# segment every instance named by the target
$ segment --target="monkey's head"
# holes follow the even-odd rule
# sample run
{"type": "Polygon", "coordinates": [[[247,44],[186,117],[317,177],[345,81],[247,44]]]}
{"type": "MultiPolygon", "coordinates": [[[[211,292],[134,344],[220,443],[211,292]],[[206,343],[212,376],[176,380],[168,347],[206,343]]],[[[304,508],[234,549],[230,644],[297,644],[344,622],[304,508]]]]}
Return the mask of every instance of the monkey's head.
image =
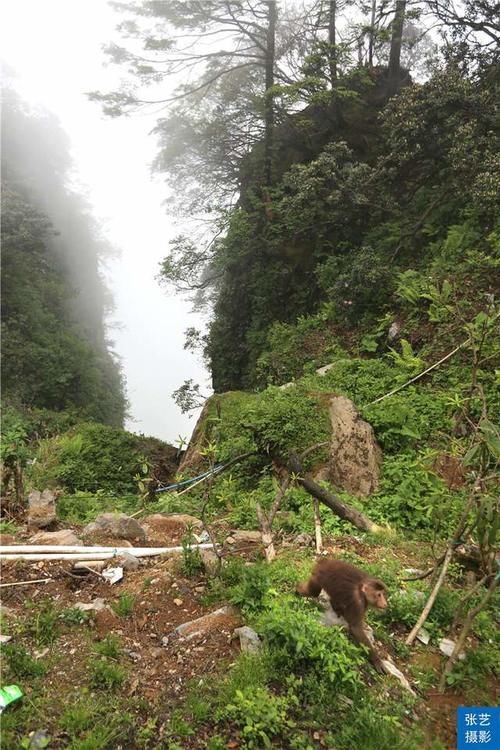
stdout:
{"type": "Polygon", "coordinates": [[[369,578],[363,583],[361,588],[364,595],[369,606],[376,608],[383,609],[387,608],[386,592],[386,588],[384,584],[377,579],[369,578]]]}

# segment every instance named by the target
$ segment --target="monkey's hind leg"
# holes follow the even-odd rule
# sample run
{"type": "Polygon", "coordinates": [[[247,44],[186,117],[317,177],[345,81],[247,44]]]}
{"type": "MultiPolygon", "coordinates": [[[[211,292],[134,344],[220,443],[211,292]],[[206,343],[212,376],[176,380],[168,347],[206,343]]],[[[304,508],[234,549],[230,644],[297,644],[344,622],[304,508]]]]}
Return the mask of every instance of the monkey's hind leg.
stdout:
{"type": "Polygon", "coordinates": [[[317,580],[313,575],[308,581],[297,584],[296,591],[299,595],[310,597],[318,597],[321,591],[321,586],[317,580]]]}

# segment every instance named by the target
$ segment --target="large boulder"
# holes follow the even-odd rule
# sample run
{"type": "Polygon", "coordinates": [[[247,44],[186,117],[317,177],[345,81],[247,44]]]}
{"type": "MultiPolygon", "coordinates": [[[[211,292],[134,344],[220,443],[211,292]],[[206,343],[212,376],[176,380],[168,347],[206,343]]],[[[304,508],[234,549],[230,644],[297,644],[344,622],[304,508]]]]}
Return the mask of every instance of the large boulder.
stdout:
{"type": "Polygon", "coordinates": [[[104,535],[122,539],[144,542],[146,541],[146,533],[140,524],[134,519],[122,513],[105,513],[96,517],[95,521],[87,525],[83,531],[83,535],[104,535]]]}
{"type": "Polygon", "coordinates": [[[373,428],[360,417],[353,404],[349,399],[343,396],[336,396],[330,399],[329,410],[332,432],[330,447],[330,458],[328,470],[328,477],[335,486],[348,492],[353,495],[362,497],[371,495],[378,488],[382,458],[382,452],[375,438],[373,428]]]}
{"type": "Polygon", "coordinates": [[[82,544],[81,540],[76,536],[72,530],[65,529],[60,531],[52,532],[43,531],[36,534],[29,539],[29,544],[44,545],[54,545],[81,546],[82,544]]]}
{"type": "Polygon", "coordinates": [[[56,511],[56,501],[55,494],[46,488],[43,492],[37,490],[33,490],[28,497],[27,523],[29,528],[46,528],[55,524],[57,520],[56,511]]]}

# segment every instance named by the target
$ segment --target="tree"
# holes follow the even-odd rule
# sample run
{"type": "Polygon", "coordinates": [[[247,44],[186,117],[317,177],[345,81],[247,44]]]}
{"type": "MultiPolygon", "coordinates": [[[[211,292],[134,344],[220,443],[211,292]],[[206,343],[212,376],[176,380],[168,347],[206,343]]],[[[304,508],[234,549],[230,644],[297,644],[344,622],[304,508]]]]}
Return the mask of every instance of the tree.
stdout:
{"type": "Polygon", "coordinates": [[[396,0],[395,12],[392,27],[390,52],[388,74],[388,85],[390,94],[395,94],[399,88],[400,82],[400,66],[401,50],[403,35],[403,30],[406,7],[406,0],[396,0]]]}
{"type": "Polygon", "coordinates": [[[225,198],[237,187],[237,162],[243,148],[247,153],[253,144],[263,139],[262,179],[267,184],[271,182],[274,111],[275,44],[278,9],[277,0],[173,0],[167,3],[150,2],[112,3],[118,10],[136,17],[119,25],[121,32],[140,41],[144,53],[137,53],[115,44],[108,45],[107,51],[114,62],[127,65],[132,78],[125,90],[105,94],[93,91],[89,98],[101,102],[105,113],[112,116],[125,114],[147,104],[162,105],[169,109],[167,116],[159,120],[155,130],[159,137],[161,150],[155,163],[156,168],[173,176],[178,190],[179,164],[185,159],[189,160],[186,168],[181,168],[181,175],[192,190],[201,172],[201,189],[196,192],[195,200],[202,206],[214,206],[213,191],[218,199],[225,198]],[[143,87],[162,85],[169,76],[174,81],[171,95],[148,99],[144,97],[143,87]],[[210,200],[204,200],[206,182],[210,184],[210,200]],[[175,81],[182,72],[183,83],[175,81]]]}

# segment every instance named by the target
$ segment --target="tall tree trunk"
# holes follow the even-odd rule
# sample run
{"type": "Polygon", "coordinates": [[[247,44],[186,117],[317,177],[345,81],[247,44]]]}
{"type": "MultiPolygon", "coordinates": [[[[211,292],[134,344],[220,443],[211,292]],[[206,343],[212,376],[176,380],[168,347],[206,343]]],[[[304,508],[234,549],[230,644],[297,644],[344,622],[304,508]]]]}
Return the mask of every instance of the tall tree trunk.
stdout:
{"type": "Polygon", "coordinates": [[[375,28],[376,12],[376,8],[377,0],[372,0],[371,14],[370,29],[369,41],[368,60],[368,64],[371,69],[373,66],[373,57],[375,37],[375,28]]]}
{"type": "Polygon", "coordinates": [[[274,110],[274,98],[271,90],[274,84],[275,41],[275,36],[277,12],[276,0],[271,0],[267,3],[268,9],[266,44],[265,73],[265,142],[264,165],[264,181],[266,186],[270,186],[272,182],[273,150],[274,110]]]}
{"type": "Polygon", "coordinates": [[[398,92],[400,82],[400,60],[406,4],[406,0],[396,0],[395,11],[395,15],[392,24],[392,31],[390,53],[388,75],[388,88],[390,96],[398,92]]]}
{"type": "Polygon", "coordinates": [[[338,72],[337,69],[337,59],[336,36],[336,22],[337,0],[330,0],[329,7],[329,25],[328,29],[329,37],[328,35],[329,43],[329,62],[330,80],[331,88],[334,89],[336,85],[338,72]]]}

